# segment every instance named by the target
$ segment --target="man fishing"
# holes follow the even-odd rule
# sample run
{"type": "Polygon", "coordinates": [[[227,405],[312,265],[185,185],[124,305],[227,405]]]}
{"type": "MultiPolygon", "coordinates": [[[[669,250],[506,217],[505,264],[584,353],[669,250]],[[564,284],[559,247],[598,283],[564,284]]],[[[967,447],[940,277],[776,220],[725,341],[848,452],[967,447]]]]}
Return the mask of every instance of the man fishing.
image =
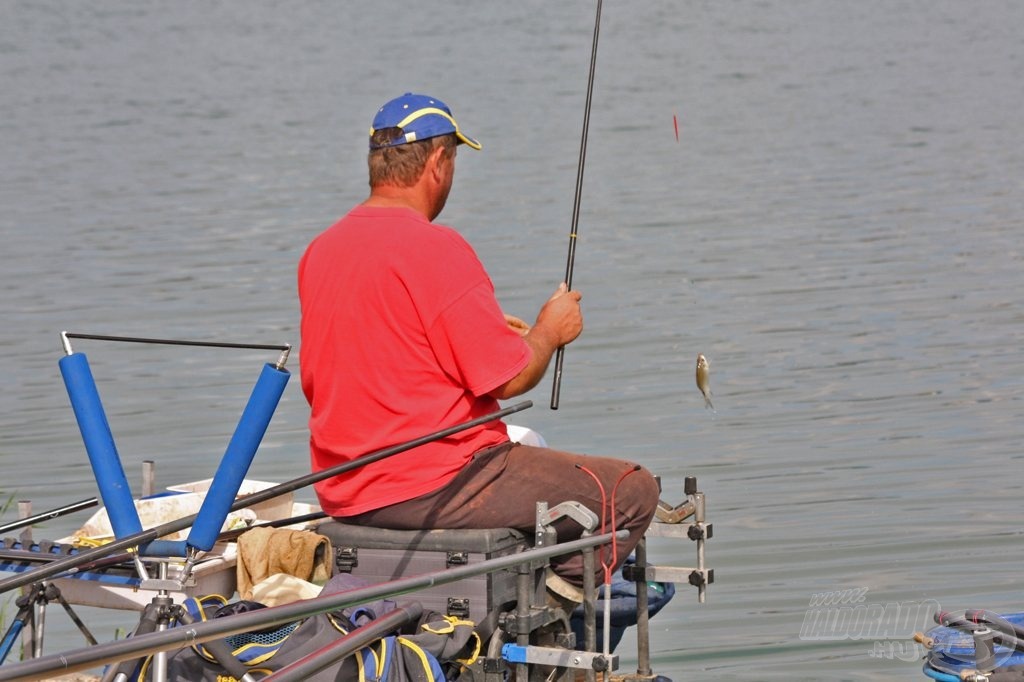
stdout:
{"type": "MultiPolygon", "coordinates": [[[[449,108],[437,98],[408,93],[385,104],[374,117],[369,138],[369,197],[310,243],[297,268],[301,314],[301,383],[310,407],[311,461],[316,472],[372,451],[495,411],[500,400],[520,395],[537,386],[556,350],[582,333],[581,295],[562,284],[543,305],[532,327],[501,311],[490,279],[469,243],[452,228],[433,222],[443,209],[453,182],[457,146],[479,150],[482,145],[461,131],[449,108]]],[[[608,524],[629,531],[628,539],[618,544],[614,565],[619,566],[634,548],[653,517],[659,496],[658,484],[647,470],[625,461],[510,443],[505,424],[497,420],[315,484],[324,511],[347,523],[396,529],[513,527],[533,533],[537,500],[553,506],[570,499],[586,505],[608,524]],[[607,502],[616,486],[614,512],[607,502]]],[[[582,557],[578,554],[554,559],[548,588],[570,602],[582,600],[582,557]]],[[[560,542],[580,536],[581,527],[565,518],[556,524],[560,542]]]]}

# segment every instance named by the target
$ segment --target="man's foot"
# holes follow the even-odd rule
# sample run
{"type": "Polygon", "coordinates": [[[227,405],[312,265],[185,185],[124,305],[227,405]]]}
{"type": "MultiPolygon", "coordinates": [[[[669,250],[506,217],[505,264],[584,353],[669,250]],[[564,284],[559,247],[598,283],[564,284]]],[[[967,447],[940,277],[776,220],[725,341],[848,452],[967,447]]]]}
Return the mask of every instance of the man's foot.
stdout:
{"type": "Polygon", "coordinates": [[[552,569],[548,568],[546,574],[545,582],[549,594],[553,593],[564,599],[574,602],[578,604],[583,602],[584,596],[582,589],[570,583],[560,576],[555,573],[552,569]]]}

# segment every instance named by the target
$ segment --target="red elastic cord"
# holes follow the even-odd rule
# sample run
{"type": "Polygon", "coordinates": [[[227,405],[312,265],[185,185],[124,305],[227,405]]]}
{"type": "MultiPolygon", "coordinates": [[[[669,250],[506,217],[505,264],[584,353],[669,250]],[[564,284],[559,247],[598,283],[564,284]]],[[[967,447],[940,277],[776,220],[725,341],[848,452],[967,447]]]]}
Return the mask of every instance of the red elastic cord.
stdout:
{"type": "MultiPolygon", "coordinates": [[[[594,480],[600,491],[602,500],[601,507],[601,534],[606,533],[606,510],[607,510],[605,489],[599,478],[588,468],[579,464],[575,464],[577,468],[591,476],[594,480]]],[[[610,590],[611,578],[611,569],[612,563],[605,563],[605,545],[601,545],[599,549],[599,558],[603,571],[606,584],[610,590]]],[[[614,535],[613,538],[613,557],[612,561],[614,562],[614,535]]]]}
{"type": "MultiPolygon", "coordinates": [[[[616,534],[615,507],[615,495],[620,484],[627,476],[641,469],[640,465],[635,465],[622,474],[613,487],[611,499],[612,516],[611,527],[612,538],[611,561],[607,563],[604,561],[605,545],[600,546],[600,562],[604,573],[605,583],[610,589],[612,569],[617,559],[618,547],[616,534]]],[[[577,468],[591,476],[599,488],[602,498],[601,529],[603,535],[606,531],[606,511],[608,507],[606,503],[606,495],[604,487],[600,480],[591,470],[580,464],[575,464],[577,468]]]]}

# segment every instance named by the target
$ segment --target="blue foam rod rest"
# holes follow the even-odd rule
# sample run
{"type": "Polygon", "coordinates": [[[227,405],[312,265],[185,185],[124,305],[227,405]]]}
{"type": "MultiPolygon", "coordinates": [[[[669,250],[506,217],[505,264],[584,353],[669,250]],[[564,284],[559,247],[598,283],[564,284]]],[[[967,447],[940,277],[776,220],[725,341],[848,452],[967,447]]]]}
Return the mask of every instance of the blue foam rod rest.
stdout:
{"type": "Polygon", "coordinates": [[[168,557],[186,557],[186,542],[182,540],[177,541],[157,539],[150,542],[139,548],[139,553],[145,556],[168,557]]]}
{"type": "Polygon", "coordinates": [[[115,535],[119,539],[142,531],[142,527],[99,395],[86,356],[80,353],[74,353],[61,358],[59,365],[83,439],[97,483],[115,535]]]}
{"type": "Polygon", "coordinates": [[[223,457],[186,541],[189,546],[202,551],[209,551],[214,545],[268,426],[289,378],[289,373],[268,363],[263,369],[223,457]]]}

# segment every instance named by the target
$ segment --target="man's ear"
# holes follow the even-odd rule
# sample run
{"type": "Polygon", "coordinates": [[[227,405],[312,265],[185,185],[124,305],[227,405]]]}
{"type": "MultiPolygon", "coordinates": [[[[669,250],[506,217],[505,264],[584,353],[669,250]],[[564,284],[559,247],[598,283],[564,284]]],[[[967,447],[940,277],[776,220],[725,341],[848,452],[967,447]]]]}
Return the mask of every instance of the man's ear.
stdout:
{"type": "Polygon", "coordinates": [[[433,174],[433,178],[437,181],[442,181],[444,173],[443,168],[443,158],[445,150],[443,146],[439,146],[433,150],[428,158],[427,165],[427,169],[433,174]]]}
{"type": "Polygon", "coordinates": [[[427,158],[427,168],[432,174],[435,179],[439,176],[440,172],[441,157],[440,153],[441,151],[439,146],[427,158]]]}

